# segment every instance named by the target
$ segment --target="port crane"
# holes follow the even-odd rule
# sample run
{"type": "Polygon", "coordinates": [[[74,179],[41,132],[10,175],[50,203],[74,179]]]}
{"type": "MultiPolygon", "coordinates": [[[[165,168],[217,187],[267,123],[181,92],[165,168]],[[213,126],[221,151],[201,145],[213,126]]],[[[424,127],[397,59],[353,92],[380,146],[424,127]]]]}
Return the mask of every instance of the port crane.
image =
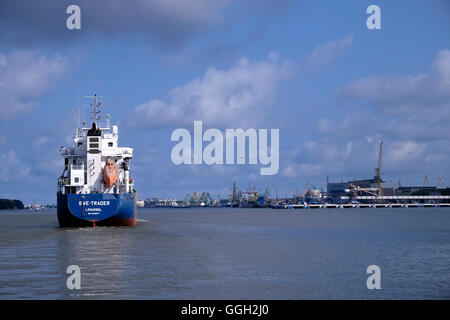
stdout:
{"type": "Polygon", "coordinates": [[[264,193],[264,195],[263,193],[265,203],[268,203],[270,199],[270,190],[267,186],[264,193]]]}
{"type": "Polygon", "coordinates": [[[240,201],[241,197],[240,194],[240,190],[238,193],[238,190],[235,179],[233,182],[232,189],[231,200],[230,198],[231,205],[232,207],[236,207],[239,206],[240,201]]]}
{"type": "Polygon", "coordinates": [[[380,143],[378,159],[378,165],[376,169],[375,167],[375,184],[382,202],[383,204],[384,202],[383,198],[382,200],[383,195],[383,191],[381,183],[382,182],[381,177],[381,169],[382,157],[383,141],[380,142],[380,143]]]}
{"type": "Polygon", "coordinates": [[[383,191],[381,183],[382,183],[381,175],[382,153],[383,141],[381,141],[379,149],[378,161],[378,165],[375,169],[375,174],[374,178],[375,186],[374,188],[364,188],[359,186],[354,183],[348,183],[348,187],[345,191],[352,194],[353,199],[358,196],[359,192],[363,192],[369,194],[378,198],[384,204],[383,195],[383,191]]]}
{"type": "Polygon", "coordinates": [[[304,198],[306,194],[309,190],[309,183],[308,181],[305,185],[304,191],[302,195],[303,199],[304,198]]]}

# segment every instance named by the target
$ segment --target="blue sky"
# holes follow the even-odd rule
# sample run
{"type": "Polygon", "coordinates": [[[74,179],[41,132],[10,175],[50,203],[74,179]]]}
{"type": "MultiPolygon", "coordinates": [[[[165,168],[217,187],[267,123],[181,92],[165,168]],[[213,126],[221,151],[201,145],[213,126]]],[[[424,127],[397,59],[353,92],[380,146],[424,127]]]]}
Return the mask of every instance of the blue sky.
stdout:
{"type": "Polygon", "coordinates": [[[103,114],[110,113],[112,122],[119,124],[120,144],[134,146],[133,173],[140,199],[151,196],[183,198],[188,192],[209,191],[215,196],[228,194],[233,180],[244,190],[250,184],[260,190],[270,187],[272,194],[289,195],[304,188],[306,181],[317,187],[325,186],[327,175],[331,181],[371,177],[376,166],[379,141],[384,140],[383,179],[408,185],[421,185],[427,173],[431,185],[443,178],[442,186],[450,185],[450,128],[450,4],[446,1],[232,1],[181,0],[161,1],[7,1],[0,3],[0,197],[17,198],[28,203],[34,199],[44,203],[54,203],[57,177],[62,173],[63,161],[58,155],[59,146],[69,144],[73,131],[78,94],[82,97],[94,91],[103,96],[103,114]],[[260,176],[258,166],[250,165],[174,165],[169,156],[174,143],[169,138],[175,128],[193,129],[193,120],[203,120],[205,128],[280,128],[280,169],[276,176],[260,176]],[[67,31],[65,10],[72,3],[81,7],[81,30],[67,31]],[[368,30],[366,9],[371,3],[381,7],[381,30],[368,30]],[[237,109],[231,111],[230,100],[237,109]]]}

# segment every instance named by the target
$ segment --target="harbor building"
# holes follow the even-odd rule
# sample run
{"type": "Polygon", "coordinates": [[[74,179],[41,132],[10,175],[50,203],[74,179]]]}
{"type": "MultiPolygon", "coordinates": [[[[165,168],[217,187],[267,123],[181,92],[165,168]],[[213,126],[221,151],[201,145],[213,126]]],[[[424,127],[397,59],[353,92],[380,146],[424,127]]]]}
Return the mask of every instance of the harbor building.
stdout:
{"type": "MultiPolygon", "coordinates": [[[[344,203],[348,202],[348,198],[351,194],[354,195],[357,193],[357,195],[376,196],[379,192],[377,185],[376,177],[372,179],[367,179],[347,181],[346,182],[332,183],[332,182],[327,184],[327,198],[329,202],[338,203],[344,203]]],[[[394,183],[390,182],[381,181],[382,195],[387,196],[393,196],[395,188],[394,183]]]]}

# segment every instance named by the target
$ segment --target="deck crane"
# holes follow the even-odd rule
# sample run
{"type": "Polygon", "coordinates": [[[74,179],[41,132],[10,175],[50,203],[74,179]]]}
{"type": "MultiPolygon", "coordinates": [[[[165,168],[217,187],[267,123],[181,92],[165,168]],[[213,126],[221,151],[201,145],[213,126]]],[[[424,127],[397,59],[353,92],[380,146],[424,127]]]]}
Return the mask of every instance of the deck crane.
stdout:
{"type": "Polygon", "coordinates": [[[436,186],[437,190],[438,189],[443,181],[443,178],[441,177],[438,182],[436,186]]]}

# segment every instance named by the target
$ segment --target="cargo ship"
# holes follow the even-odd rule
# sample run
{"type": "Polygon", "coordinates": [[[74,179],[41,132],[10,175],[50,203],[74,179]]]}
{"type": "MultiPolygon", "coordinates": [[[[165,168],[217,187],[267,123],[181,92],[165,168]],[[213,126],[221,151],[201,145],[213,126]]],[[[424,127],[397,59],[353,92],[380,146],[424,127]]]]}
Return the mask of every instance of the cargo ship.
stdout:
{"type": "Polygon", "coordinates": [[[89,104],[93,107],[91,126],[86,127],[85,123],[77,127],[73,138],[74,144],[70,147],[61,147],[60,154],[64,159],[64,170],[58,180],[57,201],[57,216],[60,227],[107,226],[135,226],[137,213],[137,196],[130,173],[130,161],[133,155],[133,147],[118,147],[119,130],[115,124],[111,128],[109,115],[106,115],[106,121],[104,125],[100,124],[100,105],[99,96],[95,95],[87,97],[93,99],[93,103],[89,104]]]}

